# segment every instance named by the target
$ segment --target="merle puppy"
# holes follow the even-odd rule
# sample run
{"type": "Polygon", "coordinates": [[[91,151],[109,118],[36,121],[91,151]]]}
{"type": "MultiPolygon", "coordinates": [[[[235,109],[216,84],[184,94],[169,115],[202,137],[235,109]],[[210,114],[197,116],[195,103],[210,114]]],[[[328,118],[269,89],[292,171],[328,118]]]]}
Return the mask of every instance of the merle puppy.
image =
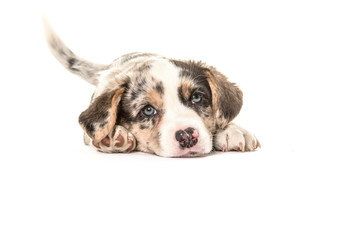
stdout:
{"type": "Polygon", "coordinates": [[[45,23],[46,35],[50,50],[59,62],[71,72],[81,77],[96,87],[89,106],[79,117],[79,122],[85,133],[84,137],[85,143],[103,152],[130,152],[135,150],[167,157],[184,157],[204,155],[210,152],[214,149],[222,151],[252,151],[261,145],[255,136],[243,128],[231,122],[239,113],[243,103],[242,99],[243,95],[239,88],[213,67],[200,62],[177,60],[149,53],[131,53],[118,58],[109,65],[95,64],[78,57],[68,48],[64,44],[47,23],[45,23]]]}

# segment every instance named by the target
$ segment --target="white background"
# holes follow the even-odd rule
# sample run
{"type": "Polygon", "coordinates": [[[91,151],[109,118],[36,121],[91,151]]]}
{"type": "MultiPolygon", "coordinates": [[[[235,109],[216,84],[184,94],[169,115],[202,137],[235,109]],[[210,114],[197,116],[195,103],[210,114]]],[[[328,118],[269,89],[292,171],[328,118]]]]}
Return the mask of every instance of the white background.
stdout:
{"type": "Polygon", "coordinates": [[[356,1],[174,1],[119,1],[113,2],[35,1],[3,1],[0,5],[0,85],[1,123],[0,144],[0,239],[292,239],[360,239],[359,113],[360,47],[360,9],[356,1]],[[213,65],[239,85],[244,93],[244,107],[236,121],[256,134],[263,146],[261,150],[250,153],[216,153],[203,158],[185,159],[169,159],[141,153],[123,154],[101,154],[83,145],[82,131],[77,122],[78,116],[87,106],[94,87],[67,72],[50,54],[44,41],[41,18],[45,15],[67,45],[80,56],[99,63],[109,63],[120,55],[134,51],[152,52],[175,58],[201,60],[213,65]]]}

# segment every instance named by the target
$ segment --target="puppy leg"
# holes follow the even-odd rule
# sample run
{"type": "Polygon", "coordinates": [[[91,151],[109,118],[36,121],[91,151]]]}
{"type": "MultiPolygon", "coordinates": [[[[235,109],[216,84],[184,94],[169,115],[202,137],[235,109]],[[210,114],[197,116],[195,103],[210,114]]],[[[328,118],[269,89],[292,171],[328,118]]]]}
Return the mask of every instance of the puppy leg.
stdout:
{"type": "Polygon", "coordinates": [[[248,131],[241,127],[231,122],[226,128],[217,132],[214,139],[214,146],[216,150],[223,151],[251,151],[255,150],[257,147],[261,147],[260,143],[254,135],[248,131]]]}
{"type": "Polygon", "coordinates": [[[121,126],[117,125],[116,125],[111,133],[106,137],[99,142],[95,142],[89,137],[85,134],[84,135],[84,141],[86,145],[89,145],[93,147],[99,151],[109,153],[118,153],[129,152],[133,151],[136,147],[136,140],[134,136],[125,128],[121,126]]]}

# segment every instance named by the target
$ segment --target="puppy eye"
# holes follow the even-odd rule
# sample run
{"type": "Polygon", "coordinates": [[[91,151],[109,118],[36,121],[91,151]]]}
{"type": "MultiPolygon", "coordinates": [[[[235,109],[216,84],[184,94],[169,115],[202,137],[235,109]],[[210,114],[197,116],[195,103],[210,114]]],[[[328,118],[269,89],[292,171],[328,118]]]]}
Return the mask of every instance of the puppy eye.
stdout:
{"type": "Polygon", "coordinates": [[[157,112],[155,108],[150,105],[147,105],[143,108],[142,112],[143,110],[144,115],[149,117],[154,115],[158,113],[157,112]]]}
{"type": "Polygon", "coordinates": [[[202,95],[198,93],[193,93],[192,97],[191,95],[191,100],[193,104],[199,103],[202,99],[202,95]]]}

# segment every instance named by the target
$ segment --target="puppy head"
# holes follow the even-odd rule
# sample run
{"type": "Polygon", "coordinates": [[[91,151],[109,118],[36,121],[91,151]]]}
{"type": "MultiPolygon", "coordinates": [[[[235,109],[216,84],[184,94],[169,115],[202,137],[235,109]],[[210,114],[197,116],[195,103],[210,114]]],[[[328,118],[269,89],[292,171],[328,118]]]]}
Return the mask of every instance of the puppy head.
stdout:
{"type": "Polygon", "coordinates": [[[225,127],[240,111],[242,104],[242,92],[233,84],[227,81],[226,77],[213,68],[199,62],[171,60],[165,58],[146,55],[126,56],[116,61],[100,80],[92,102],[87,110],[82,113],[79,118],[80,123],[87,134],[96,141],[99,141],[111,132],[115,124],[125,126],[137,139],[137,150],[167,157],[183,157],[203,155],[210,152],[213,147],[213,135],[217,130],[225,127]]]}

